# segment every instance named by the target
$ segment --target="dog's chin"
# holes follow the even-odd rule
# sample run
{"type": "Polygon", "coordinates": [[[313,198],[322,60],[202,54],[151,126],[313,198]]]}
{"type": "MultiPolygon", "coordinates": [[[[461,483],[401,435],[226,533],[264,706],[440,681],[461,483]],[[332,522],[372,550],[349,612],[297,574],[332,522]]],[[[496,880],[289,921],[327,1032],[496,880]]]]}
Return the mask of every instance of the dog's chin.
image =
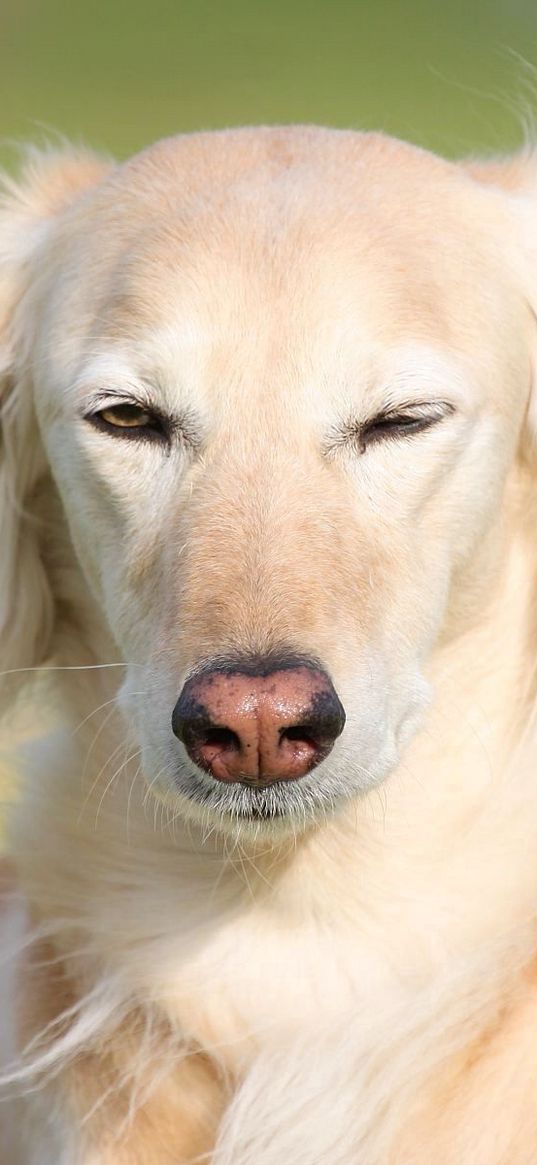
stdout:
{"type": "Polygon", "coordinates": [[[282,838],[287,835],[294,836],[316,826],[335,808],[334,800],[323,793],[321,787],[316,791],[301,789],[300,782],[276,782],[264,788],[254,788],[238,784],[231,786],[223,785],[210,790],[204,787],[191,788],[185,797],[185,790],[181,789],[181,799],[184,805],[186,815],[197,820],[202,828],[215,829],[228,835],[255,838],[282,838]]]}
{"type": "Polygon", "coordinates": [[[203,834],[212,835],[215,831],[236,838],[277,840],[296,836],[314,828],[325,821],[347,797],[343,789],[337,791],[319,775],[317,779],[314,772],[300,781],[278,781],[259,789],[238,783],[231,784],[215,781],[201,773],[189,772],[179,774],[172,790],[169,786],[163,794],[168,805],[173,804],[176,817],[181,817],[191,825],[197,825],[203,834]]]}

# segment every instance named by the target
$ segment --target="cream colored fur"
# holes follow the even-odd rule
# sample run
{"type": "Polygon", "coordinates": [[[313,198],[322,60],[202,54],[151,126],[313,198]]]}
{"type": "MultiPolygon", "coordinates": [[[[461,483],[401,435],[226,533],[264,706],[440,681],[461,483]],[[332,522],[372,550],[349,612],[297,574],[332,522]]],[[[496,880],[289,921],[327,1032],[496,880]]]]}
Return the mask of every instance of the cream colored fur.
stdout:
{"type": "Polygon", "coordinates": [[[18,886],[6,900],[4,1016],[5,1165],[377,1165],[528,1165],[537,1160],[537,1002],[536,442],[537,164],[532,155],[458,166],[384,137],[304,128],[246,130],[171,139],[119,168],[77,153],[30,155],[18,184],[6,179],[0,219],[0,372],[2,389],[0,611],[3,705],[18,691],[56,726],[19,758],[23,793],[9,833],[18,886]],[[284,823],[249,826],[221,799],[202,807],[190,763],[169,724],[184,678],[199,661],[233,649],[262,651],[283,645],[315,655],[329,671],[347,712],[347,725],[330,758],[295,787],[284,823]],[[185,436],[170,451],[97,432],[83,417],[105,393],[138,391],[182,421],[185,436]],[[449,402],[450,414],[421,434],[359,446],[351,426],[409,402],[449,402]]]}

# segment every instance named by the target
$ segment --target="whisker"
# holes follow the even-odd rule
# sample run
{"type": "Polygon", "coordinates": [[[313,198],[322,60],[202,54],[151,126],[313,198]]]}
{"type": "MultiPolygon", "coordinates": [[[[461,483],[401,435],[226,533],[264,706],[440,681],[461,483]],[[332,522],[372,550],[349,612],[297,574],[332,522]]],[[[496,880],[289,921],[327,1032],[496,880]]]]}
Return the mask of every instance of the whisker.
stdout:
{"type": "Polygon", "coordinates": [[[27,667],[8,669],[0,673],[0,679],[6,676],[31,672],[72,671],[83,671],[115,668],[138,667],[147,666],[142,664],[114,663],[108,663],[104,664],[80,665],[42,665],[27,667]]]}
{"type": "MultiPolygon", "coordinates": [[[[114,759],[118,754],[121,748],[126,747],[123,739],[115,748],[101,767],[97,775],[93,781],[81,807],[77,820],[77,826],[81,823],[84,812],[99,782],[100,778],[107,767],[114,759]]],[[[111,712],[107,718],[110,719],[111,712]]]]}
{"type": "Polygon", "coordinates": [[[110,699],[102,703],[91,712],[84,717],[73,731],[70,736],[74,737],[87,722],[105,708],[117,702],[117,694],[110,699]]]}
{"type": "Polygon", "coordinates": [[[141,764],[139,764],[137,769],[131,782],[127,799],[126,822],[127,844],[130,848],[130,814],[131,802],[133,790],[141,771],[141,764]]]}
{"type": "MultiPolygon", "coordinates": [[[[87,752],[81,776],[81,784],[83,787],[90,759],[97,742],[107,727],[114,714],[114,709],[112,708],[107,714],[96,731],[87,752]]],[[[92,791],[94,786],[93,784],[91,791],[92,791]]]]}
{"type": "Polygon", "coordinates": [[[153,787],[158,781],[163,773],[166,769],[166,765],[163,765],[157,772],[148,785],[143,800],[142,807],[145,812],[150,794],[157,800],[154,793],[152,793],[153,787]]]}
{"type": "Polygon", "coordinates": [[[98,805],[95,818],[95,829],[97,829],[98,819],[104,800],[114,781],[119,775],[133,759],[140,755],[141,749],[137,748],[133,753],[126,757],[110,778],[103,792],[98,805]]]}

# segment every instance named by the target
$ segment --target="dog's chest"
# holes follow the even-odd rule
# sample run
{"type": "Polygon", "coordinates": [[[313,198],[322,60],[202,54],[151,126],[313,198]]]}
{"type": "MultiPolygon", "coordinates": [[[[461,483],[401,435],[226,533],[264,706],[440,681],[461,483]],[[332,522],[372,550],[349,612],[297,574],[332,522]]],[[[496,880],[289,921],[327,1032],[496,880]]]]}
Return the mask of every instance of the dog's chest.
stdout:
{"type": "Polygon", "coordinates": [[[208,1051],[215,1048],[231,1070],[242,1067],[264,1047],[313,1029],[317,1023],[354,1015],[362,1008],[368,1007],[383,989],[388,989],[389,974],[378,953],[359,943],[353,930],[335,921],[329,928],[313,919],[284,923],[280,917],[264,909],[252,909],[213,932],[195,953],[159,968],[158,993],[169,1015],[185,1034],[208,1051]]]}

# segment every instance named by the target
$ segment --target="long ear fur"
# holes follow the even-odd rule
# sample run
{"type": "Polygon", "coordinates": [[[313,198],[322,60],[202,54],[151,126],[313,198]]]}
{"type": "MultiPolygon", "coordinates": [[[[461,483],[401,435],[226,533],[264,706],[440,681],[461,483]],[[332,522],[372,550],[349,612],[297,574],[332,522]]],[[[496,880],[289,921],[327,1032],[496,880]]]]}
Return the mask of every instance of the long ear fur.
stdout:
{"type": "MultiPolygon", "coordinates": [[[[104,174],[107,165],[90,154],[69,150],[58,152],[27,150],[19,181],[0,174],[0,676],[11,670],[36,667],[50,654],[54,621],[54,603],[41,550],[44,532],[36,511],[40,491],[46,487],[47,468],[35,418],[28,355],[30,322],[24,305],[40,248],[63,211],[104,174]]],[[[11,684],[4,686],[8,695],[11,684]]]]}

